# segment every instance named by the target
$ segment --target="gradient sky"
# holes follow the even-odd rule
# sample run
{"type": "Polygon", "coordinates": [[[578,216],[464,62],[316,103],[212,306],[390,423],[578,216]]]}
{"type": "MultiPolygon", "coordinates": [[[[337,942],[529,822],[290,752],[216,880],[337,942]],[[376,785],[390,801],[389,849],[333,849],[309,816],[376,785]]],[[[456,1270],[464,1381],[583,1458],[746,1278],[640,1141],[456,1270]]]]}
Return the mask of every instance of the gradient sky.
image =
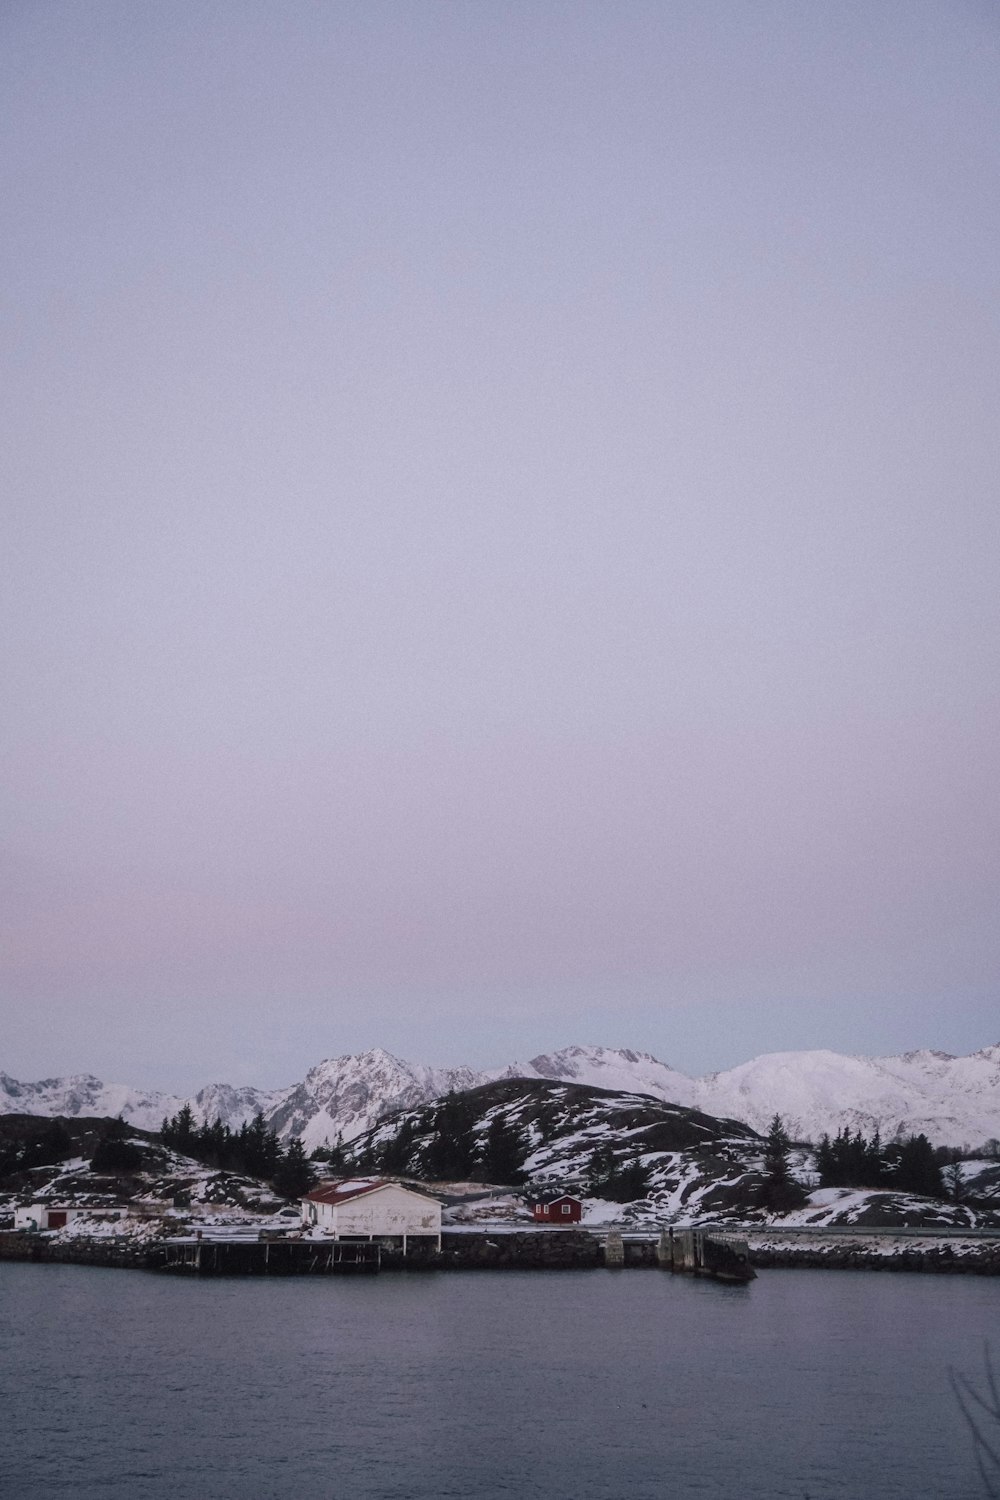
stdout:
{"type": "Polygon", "coordinates": [[[185,1089],[214,1078],[282,1085],[323,1057],[380,1043],[410,1058],[487,1065],[578,1040],[639,1047],[698,1073],[778,1048],[972,1050],[998,1039],[998,733],[1000,614],[1000,24],[990,3],[475,0],[54,4],[6,4],[0,17],[3,399],[2,775],[4,960],[0,1067],[22,1079],[90,1069],[104,1078],[185,1089]]]}

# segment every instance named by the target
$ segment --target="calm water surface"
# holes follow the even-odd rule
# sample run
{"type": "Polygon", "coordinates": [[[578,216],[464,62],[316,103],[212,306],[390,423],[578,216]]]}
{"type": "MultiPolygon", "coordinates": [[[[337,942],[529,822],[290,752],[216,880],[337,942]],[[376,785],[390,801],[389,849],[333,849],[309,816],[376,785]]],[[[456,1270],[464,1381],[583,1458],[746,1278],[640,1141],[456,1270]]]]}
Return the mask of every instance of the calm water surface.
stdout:
{"type": "Polygon", "coordinates": [[[977,1500],[981,1493],[967,1436],[948,1387],[948,1365],[978,1374],[986,1336],[1000,1351],[1000,1280],[806,1271],[765,1272],[748,1288],[731,1288],[650,1271],[383,1275],[372,1279],[189,1281],[85,1267],[0,1264],[0,1492],[6,1500],[72,1495],[77,1500],[282,1500],[351,1496],[351,1500],[505,1500],[542,1496],[549,1500],[762,1500],[882,1497],[977,1500]]]}

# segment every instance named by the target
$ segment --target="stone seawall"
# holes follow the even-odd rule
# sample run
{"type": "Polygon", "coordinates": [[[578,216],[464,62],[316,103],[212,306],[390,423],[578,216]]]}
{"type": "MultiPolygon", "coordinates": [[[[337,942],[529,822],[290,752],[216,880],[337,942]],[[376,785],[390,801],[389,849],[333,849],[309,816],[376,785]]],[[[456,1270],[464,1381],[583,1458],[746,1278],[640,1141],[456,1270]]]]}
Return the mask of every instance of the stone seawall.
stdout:
{"type": "Polygon", "coordinates": [[[777,1236],[774,1240],[750,1244],[750,1259],[756,1268],[796,1269],[867,1270],[979,1275],[1000,1275],[1000,1241],[993,1240],[923,1243],[914,1244],[899,1240],[881,1239],[823,1240],[819,1237],[807,1242],[781,1240],[777,1236]]]}
{"type": "Polygon", "coordinates": [[[28,1261],[42,1263],[73,1263],[132,1269],[147,1269],[161,1258],[162,1253],[152,1249],[147,1241],[139,1241],[123,1236],[104,1236],[97,1238],[56,1239],[41,1235],[27,1235],[22,1232],[0,1232],[0,1260],[28,1261]]]}
{"type": "MultiPolygon", "coordinates": [[[[503,1268],[526,1269],[580,1269],[604,1266],[603,1241],[586,1231],[561,1230],[557,1232],[518,1232],[491,1235],[488,1231],[469,1233],[443,1233],[440,1266],[445,1269],[480,1269],[503,1268]]],[[[656,1241],[624,1241],[625,1267],[656,1266],[656,1241]]]]}
{"type": "MultiPolygon", "coordinates": [[[[871,1237],[783,1240],[777,1234],[750,1242],[750,1261],[756,1269],[788,1269],[869,1270],[1000,1276],[1000,1240],[910,1241],[871,1237]]],[[[604,1266],[603,1241],[586,1231],[526,1232],[443,1232],[441,1256],[420,1254],[406,1258],[384,1253],[382,1268],[455,1270],[506,1269],[550,1270],[599,1268],[604,1266]]],[[[0,1260],[85,1264],[126,1269],[156,1269],[164,1263],[164,1250],[153,1240],[114,1236],[69,1239],[0,1231],[0,1260]]],[[[625,1268],[657,1267],[656,1239],[624,1241],[625,1268]]]]}

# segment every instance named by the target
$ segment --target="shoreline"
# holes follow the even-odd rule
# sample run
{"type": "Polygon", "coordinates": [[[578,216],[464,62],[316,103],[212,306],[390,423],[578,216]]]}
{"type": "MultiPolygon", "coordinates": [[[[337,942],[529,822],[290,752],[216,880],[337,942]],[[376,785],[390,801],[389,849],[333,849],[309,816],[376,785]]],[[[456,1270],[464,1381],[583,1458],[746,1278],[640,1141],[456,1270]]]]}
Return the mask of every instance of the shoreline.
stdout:
{"type": "MultiPolygon", "coordinates": [[[[780,1228],[748,1228],[751,1262],[755,1269],[877,1270],[891,1272],[985,1276],[1000,1275],[1000,1237],[973,1239],[961,1235],[897,1236],[891,1231],[851,1232],[839,1227],[832,1233],[785,1234],[780,1228]]],[[[383,1253],[383,1270],[545,1270],[605,1268],[604,1236],[585,1230],[568,1230],[557,1233],[497,1230],[443,1232],[441,1254],[403,1256],[383,1253]]],[[[57,1234],[0,1231],[0,1261],[83,1264],[119,1269],[163,1270],[166,1254],[161,1241],[131,1236],[63,1237],[57,1234]]],[[[624,1269],[657,1269],[657,1236],[631,1235],[623,1239],[624,1269]]]]}

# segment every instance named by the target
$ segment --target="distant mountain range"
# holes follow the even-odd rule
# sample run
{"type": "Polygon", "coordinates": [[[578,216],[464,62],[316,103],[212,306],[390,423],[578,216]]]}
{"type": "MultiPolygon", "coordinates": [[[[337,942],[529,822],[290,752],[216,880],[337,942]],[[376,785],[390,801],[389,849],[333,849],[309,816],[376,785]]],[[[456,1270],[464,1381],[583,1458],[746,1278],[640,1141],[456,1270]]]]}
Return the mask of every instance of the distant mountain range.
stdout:
{"type": "Polygon", "coordinates": [[[0,1073],[0,1114],[122,1116],[137,1127],[152,1130],[188,1102],[198,1121],[220,1119],[234,1129],[259,1111],[282,1139],[301,1134],[308,1149],[361,1135],[392,1112],[414,1108],[451,1090],[459,1091],[507,1078],[543,1079],[644,1095],[765,1130],[773,1114],[780,1113],[794,1137],[808,1141],[844,1128],[870,1135],[877,1129],[885,1141],[922,1131],[937,1145],[977,1146],[1000,1135],[1000,1047],[1000,1043],[963,1057],[926,1049],[884,1058],[853,1057],[824,1050],[767,1054],[728,1070],[694,1079],[645,1052],[596,1046],[573,1046],[494,1070],[446,1069],[405,1062],[380,1048],[325,1060],[311,1069],[300,1083],[272,1091],[211,1084],[189,1098],[105,1083],[88,1074],[23,1083],[0,1073]]]}

